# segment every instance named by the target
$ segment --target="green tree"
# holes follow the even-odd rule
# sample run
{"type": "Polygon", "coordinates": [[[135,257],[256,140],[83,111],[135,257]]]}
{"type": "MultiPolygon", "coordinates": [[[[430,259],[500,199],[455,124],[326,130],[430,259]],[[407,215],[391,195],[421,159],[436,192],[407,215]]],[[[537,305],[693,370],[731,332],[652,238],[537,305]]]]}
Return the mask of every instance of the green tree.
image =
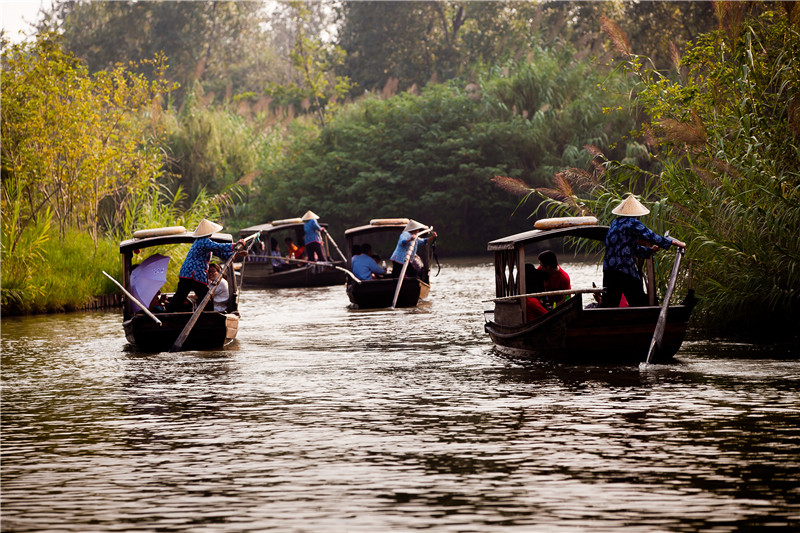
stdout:
{"type": "MultiPolygon", "coordinates": [[[[147,186],[160,172],[159,129],[141,115],[169,90],[164,82],[150,82],[120,66],[112,70],[91,74],[77,58],[62,51],[53,35],[42,35],[34,42],[11,46],[3,42],[2,65],[3,104],[2,109],[2,219],[5,251],[13,252],[27,227],[52,211],[62,233],[72,225],[89,229],[95,241],[98,237],[101,202],[110,201],[119,209],[137,189],[147,186]]],[[[163,71],[163,61],[157,59],[151,63],[156,72],[163,71]]]]}
{"type": "MultiPolygon", "coordinates": [[[[67,1],[56,3],[52,11],[47,13],[41,26],[41,30],[55,30],[63,34],[64,47],[86,62],[91,72],[112,69],[115,64],[152,58],[155,54],[164,53],[170,66],[169,79],[192,91],[195,82],[201,82],[207,94],[214,92],[222,99],[226,96],[249,92],[260,92],[271,71],[276,70],[280,60],[272,50],[269,37],[261,27],[266,21],[262,2],[210,1],[206,2],[150,1],[142,2],[126,1],[67,1]]],[[[150,76],[154,73],[141,65],[139,72],[150,76]]]]}
{"type": "Polygon", "coordinates": [[[628,30],[635,47],[653,55],[660,68],[669,68],[672,56],[670,42],[677,48],[700,33],[712,29],[714,23],[712,2],[660,2],[654,1],[632,2],[604,1],[565,2],[557,1],[533,2],[476,2],[447,0],[432,2],[343,2],[339,10],[339,43],[348,55],[343,73],[347,74],[361,90],[379,91],[390,79],[397,79],[401,90],[424,85],[431,80],[443,81],[470,73],[475,64],[498,64],[511,58],[520,59],[535,47],[567,42],[574,47],[578,58],[598,58],[607,51],[599,23],[600,16],[606,16],[628,30]]]}
{"type": "MultiPolygon", "coordinates": [[[[588,61],[575,61],[571,48],[538,50],[529,60],[511,61],[503,68],[486,69],[477,75],[480,84],[431,84],[418,95],[403,93],[385,100],[372,97],[346,107],[324,128],[302,130],[281,157],[268,166],[257,184],[260,190],[251,203],[250,213],[261,215],[252,222],[284,218],[311,208],[340,230],[379,216],[407,216],[435,224],[449,250],[460,253],[483,252],[486,241],[528,225],[522,214],[509,219],[508,211],[513,209],[514,201],[492,187],[488,179],[496,175],[520,178],[542,185],[549,184],[554,169],[563,167],[566,162],[589,162],[580,147],[590,141],[606,148],[614,130],[625,132],[632,128],[631,117],[616,111],[603,112],[601,102],[611,99],[598,84],[602,78],[588,61]]],[[[621,91],[614,96],[623,103],[621,91]]]]}
{"type": "Polygon", "coordinates": [[[294,68],[294,80],[287,84],[270,84],[267,89],[267,93],[276,98],[279,104],[290,104],[300,109],[313,113],[319,125],[324,127],[327,118],[333,110],[336,103],[347,94],[352,85],[346,76],[335,76],[335,69],[344,61],[344,52],[340,47],[323,42],[318,36],[313,36],[308,32],[306,21],[311,20],[312,12],[304,2],[293,1],[288,3],[294,13],[296,23],[294,44],[289,54],[294,68]]]}
{"type": "Polygon", "coordinates": [[[680,61],[682,74],[669,78],[654,69],[646,57],[635,55],[625,33],[610,20],[603,21],[610,37],[624,57],[624,70],[638,83],[631,91],[651,120],[644,130],[662,166],[658,173],[647,172],[640,167],[608,159],[595,149],[595,172],[575,168],[561,174],[567,183],[583,188],[584,199],[568,201],[557,197],[559,207],[571,213],[579,200],[607,221],[609,208],[631,189],[653,201],[663,228],[670,228],[675,236],[689,243],[688,256],[692,264],[693,284],[701,297],[703,323],[717,331],[765,335],[773,339],[795,336],[800,313],[800,157],[797,148],[800,137],[800,41],[800,8],[789,2],[766,6],[737,2],[715,3],[720,29],[700,36],[680,61]]]}

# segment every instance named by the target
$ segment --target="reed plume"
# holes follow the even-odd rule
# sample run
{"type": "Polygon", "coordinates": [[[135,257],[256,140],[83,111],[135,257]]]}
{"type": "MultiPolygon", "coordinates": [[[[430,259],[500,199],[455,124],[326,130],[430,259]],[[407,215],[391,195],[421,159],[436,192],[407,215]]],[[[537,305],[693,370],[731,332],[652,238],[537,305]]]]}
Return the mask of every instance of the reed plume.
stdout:
{"type": "Polygon", "coordinates": [[[617,24],[605,16],[601,16],[601,27],[609,38],[616,49],[621,53],[630,57],[632,48],[629,40],[624,32],[617,24]]]}
{"type": "Polygon", "coordinates": [[[531,193],[533,189],[529,187],[520,179],[503,176],[495,176],[489,181],[492,181],[496,187],[517,196],[525,196],[531,193]]]}

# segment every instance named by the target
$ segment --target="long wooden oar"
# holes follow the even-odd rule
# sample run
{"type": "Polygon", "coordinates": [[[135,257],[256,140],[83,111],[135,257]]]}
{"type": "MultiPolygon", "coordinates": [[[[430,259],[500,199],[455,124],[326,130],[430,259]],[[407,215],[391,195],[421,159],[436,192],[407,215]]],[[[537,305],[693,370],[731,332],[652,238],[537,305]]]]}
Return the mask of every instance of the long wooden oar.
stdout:
{"type": "Polygon", "coordinates": [[[406,255],[398,280],[391,307],[396,309],[396,304],[399,296],[403,280],[409,263],[412,258],[415,247],[415,242],[419,236],[433,230],[429,228],[423,231],[413,234],[409,244],[409,249],[406,255]]]}
{"type": "Polygon", "coordinates": [[[138,305],[145,313],[145,314],[151,318],[161,327],[162,323],[154,314],[150,312],[148,308],[123,287],[117,280],[104,271],[101,272],[118,286],[122,291],[125,295],[138,305]]]}
{"type": "Polygon", "coordinates": [[[680,262],[682,256],[685,252],[685,248],[677,248],[675,259],[662,306],[653,335],[645,362],[648,365],[657,345],[660,351],[663,334],[665,329],[667,312],[671,296],[674,288],[680,262]]]}
{"type": "Polygon", "coordinates": [[[339,254],[343,261],[347,262],[347,258],[346,257],[340,249],[334,239],[332,238],[327,230],[323,228],[323,230],[326,236],[330,241],[339,254]]]}
{"type": "Polygon", "coordinates": [[[504,301],[530,297],[540,297],[555,296],[579,294],[602,293],[606,288],[593,288],[591,289],[574,289],[550,291],[517,295],[496,298],[482,301],[482,303],[504,301]]]}
{"type": "Polygon", "coordinates": [[[304,260],[300,259],[288,258],[281,257],[280,260],[288,262],[294,262],[304,264],[314,265],[325,266],[331,267],[346,273],[354,280],[358,283],[360,283],[363,281],[359,279],[349,270],[329,262],[304,260]]]}
{"type": "MultiPolygon", "coordinates": [[[[223,275],[233,261],[237,254],[238,249],[235,245],[233,252],[221,269],[221,274],[209,285],[207,293],[198,306],[183,329],[171,348],[170,352],[180,351],[183,344],[193,328],[206,305],[213,295],[214,291],[219,283],[223,279],[223,275]]],[[[255,233],[244,239],[245,242],[254,238],[260,234],[255,233]]],[[[247,249],[248,251],[252,245],[252,241],[247,249]]]]}

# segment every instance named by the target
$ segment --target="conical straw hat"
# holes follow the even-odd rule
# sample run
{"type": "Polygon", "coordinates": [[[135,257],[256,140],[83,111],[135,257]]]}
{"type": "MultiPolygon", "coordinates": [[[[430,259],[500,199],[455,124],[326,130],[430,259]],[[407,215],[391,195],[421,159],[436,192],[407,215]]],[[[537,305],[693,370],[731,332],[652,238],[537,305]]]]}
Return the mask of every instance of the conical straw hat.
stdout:
{"type": "Polygon", "coordinates": [[[321,218],[310,210],[308,210],[301,218],[302,221],[306,221],[314,219],[318,219],[321,218]]]}
{"type": "Polygon", "coordinates": [[[210,235],[223,229],[223,226],[205,219],[203,219],[199,224],[197,228],[193,233],[192,236],[198,238],[210,236],[210,235]]]}
{"type": "Polygon", "coordinates": [[[611,213],[622,216],[629,216],[634,217],[646,215],[651,211],[637,200],[633,194],[630,194],[627,198],[620,203],[611,213]]]}
{"type": "Polygon", "coordinates": [[[428,227],[415,220],[411,219],[404,228],[405,233],[406,232],[410,232],[424,229],[428,229],[428,227]]]}

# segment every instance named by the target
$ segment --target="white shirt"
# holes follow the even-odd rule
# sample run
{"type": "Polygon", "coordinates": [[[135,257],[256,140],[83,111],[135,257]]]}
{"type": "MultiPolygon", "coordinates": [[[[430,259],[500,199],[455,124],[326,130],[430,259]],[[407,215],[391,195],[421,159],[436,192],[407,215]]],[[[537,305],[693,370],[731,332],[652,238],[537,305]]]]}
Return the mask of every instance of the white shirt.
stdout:
{"type": "Polygon", "coordinates": [[[215,290],[213,298],[214,304],[214,310],[224,312],[227,310],[227,306],[229,298],[229,293],[228,284],[225,279],[221,279],[215,290]]]}

